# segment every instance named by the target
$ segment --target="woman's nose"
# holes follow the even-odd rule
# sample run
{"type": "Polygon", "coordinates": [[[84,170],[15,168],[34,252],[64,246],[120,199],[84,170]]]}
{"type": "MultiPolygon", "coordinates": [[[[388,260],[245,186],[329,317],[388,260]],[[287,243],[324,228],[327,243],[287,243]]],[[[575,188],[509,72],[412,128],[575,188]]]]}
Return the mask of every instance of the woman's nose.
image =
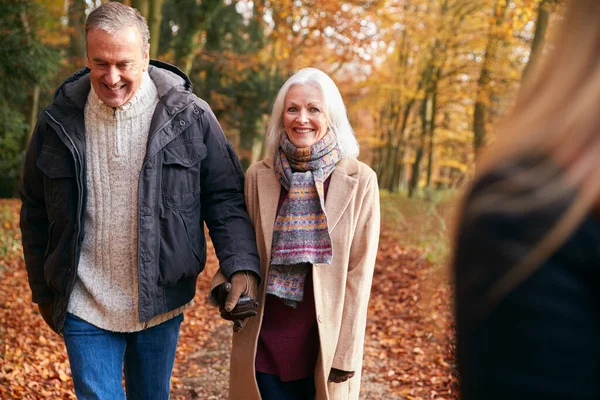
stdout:
{"type": "Polygon", "coordinates": [[[306,112],[303,110],[301,110],[298,115],[298,116],[297,120],[302,123],[307,122],[308,120],[306,112]]]}

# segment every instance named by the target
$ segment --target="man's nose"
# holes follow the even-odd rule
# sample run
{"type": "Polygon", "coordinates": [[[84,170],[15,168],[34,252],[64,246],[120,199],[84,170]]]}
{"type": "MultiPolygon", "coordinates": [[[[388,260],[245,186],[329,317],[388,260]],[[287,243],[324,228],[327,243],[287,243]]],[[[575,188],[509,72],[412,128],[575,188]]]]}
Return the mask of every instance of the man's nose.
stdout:
{"type": "Polygon", "coordinates": [[[110,66],[106,72],[105,81],[107,85],[112,86],[119,82],[120,80],[120,74],[118,68],[115,66],[110,66]]]}

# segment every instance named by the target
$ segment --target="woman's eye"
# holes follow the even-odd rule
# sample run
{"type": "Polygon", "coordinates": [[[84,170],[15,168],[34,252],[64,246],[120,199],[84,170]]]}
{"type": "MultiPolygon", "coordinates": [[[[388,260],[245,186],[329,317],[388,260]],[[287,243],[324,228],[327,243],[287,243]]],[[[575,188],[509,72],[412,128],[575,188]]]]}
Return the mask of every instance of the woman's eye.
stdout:
{"type": "Polygon", "coordinates": [[[286,110],[289,112],[295,112],[297,111],[296,107],[290,107],[286,110]]]}
{"type": "Polygon", "coordinates": [[[310,111],[316,113],[321,111],[317,108],[313,107],[310,109],[310,111]]]}

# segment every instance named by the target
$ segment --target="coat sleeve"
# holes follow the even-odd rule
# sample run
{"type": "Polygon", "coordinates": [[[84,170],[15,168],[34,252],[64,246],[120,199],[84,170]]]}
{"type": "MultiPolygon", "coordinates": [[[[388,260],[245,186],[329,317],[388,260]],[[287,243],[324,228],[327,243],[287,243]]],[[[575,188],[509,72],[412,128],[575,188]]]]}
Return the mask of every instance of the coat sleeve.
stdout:
{"type": "Polygon", "coordinates": [[[44,119],[40,118],[35,128],[25,156],[25,160],[19,187],[19,191],[22,204],[20,212],[20,226],[22,237],[22,244],[29,284],[32,294],[32,302],[37,303],[47,303],[52,301],[54,297],[53,291],[47,284],[44,278],[44,263],[45,253],[48,243],[48,234],[49,224],[44,195],[44,184],[43,175],[36,165],[39,153],[41,149],[43,133],[47,127],[44,119]]]}
{"type": "Polygon", "coordinates": [[[380,212],[378,184],[375,173],[371,171],[365,189],[359,202],[360,206],[355,230],[351,245],[342,319],[338,342],[345,344],[336,348],[332,366],[338,369],[346,371],[356,371],[362,359],[368,304],[378,247],[380,226],[380,212]]]}
{"type": "Polygon", "coordinates": [[[201,119],[205,145],[207,150],[207,157],[203,160],[201,170],[202,215],[209,230],[221,268],[228,280],[233,273],[240,271],[252,271],[260,278],[260,272],[258,252],[256,246],[254,230],[246,209],[243,190],[244,184],[244,175],[238,158],[231,144],[226,138],[216,118],[208,106],[205,106],[205,112],[201,119]]]}
{"type": "MultiPolygon", "coordinates": [[[[252,223],[256,220],[254,214],[255,207],[257,203],[257,192],[252,188],[255,187],[256,172],[255,174],[255,168],[251,167],[248,169],[244,187],[246,204],[252,223]]],[[[208,303],[214,306],[218,306],[217,299],[212,294],[213,289],[225,282],[229,281],[223,272],[221,268],[219,268],[213,277],[208,295],[208,303]]]]}

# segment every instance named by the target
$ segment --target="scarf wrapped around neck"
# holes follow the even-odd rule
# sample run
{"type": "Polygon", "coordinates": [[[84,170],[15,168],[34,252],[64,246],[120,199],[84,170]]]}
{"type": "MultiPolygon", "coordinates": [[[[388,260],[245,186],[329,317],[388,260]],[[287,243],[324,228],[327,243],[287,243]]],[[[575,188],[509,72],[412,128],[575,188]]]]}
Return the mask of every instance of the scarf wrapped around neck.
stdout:
{"type": "Polygon", "coordinates": [[[285,303],[293,307],[303,299],[305,278],[312,264],[317,263],[330,264],[333,256],[325,209],[324,183],[342,157],[334,134],[330,130],[321,140],[309,147],[298,148],[283,134],[274,161],[274,170],[279,181],[288,191],[288,195],[281,207],[274,225],[271,266],[267,282],[267,293],[277,296],[285,300],[285,303]]]}

